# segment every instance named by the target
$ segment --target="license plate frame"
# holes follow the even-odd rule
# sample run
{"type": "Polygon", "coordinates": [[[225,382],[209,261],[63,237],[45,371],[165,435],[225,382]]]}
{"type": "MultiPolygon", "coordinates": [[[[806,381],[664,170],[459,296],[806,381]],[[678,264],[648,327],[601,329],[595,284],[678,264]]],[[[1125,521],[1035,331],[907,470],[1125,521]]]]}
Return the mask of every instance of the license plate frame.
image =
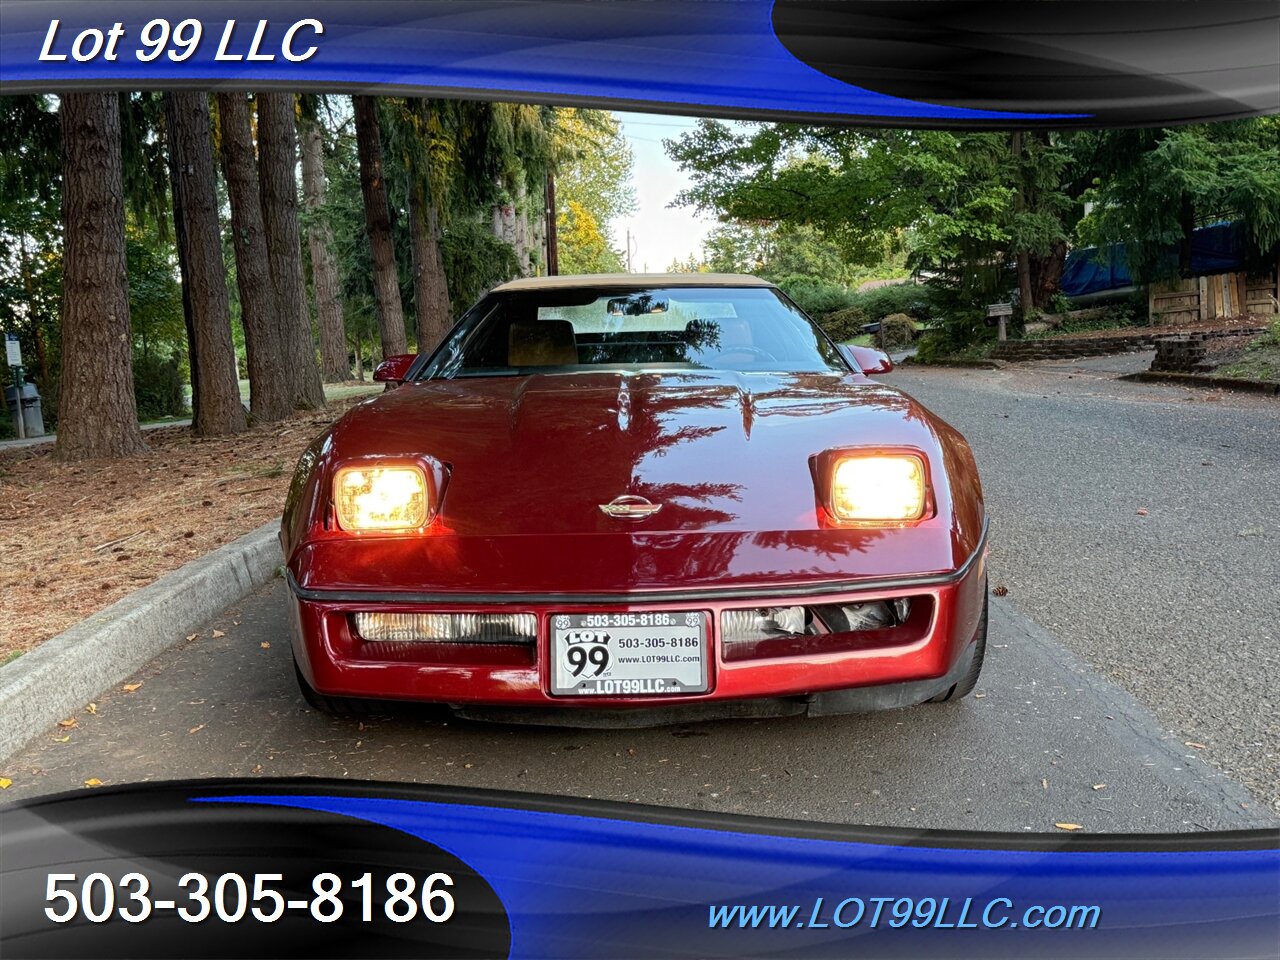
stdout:
{"type": "Polygon", "coordinates": [[[549,618],[549,687],[551,695],[571,698],[684,696],[708,692],[710,681],[709,618],[705,611],[683,609],[658,611],[553,613],[549,618]]]}

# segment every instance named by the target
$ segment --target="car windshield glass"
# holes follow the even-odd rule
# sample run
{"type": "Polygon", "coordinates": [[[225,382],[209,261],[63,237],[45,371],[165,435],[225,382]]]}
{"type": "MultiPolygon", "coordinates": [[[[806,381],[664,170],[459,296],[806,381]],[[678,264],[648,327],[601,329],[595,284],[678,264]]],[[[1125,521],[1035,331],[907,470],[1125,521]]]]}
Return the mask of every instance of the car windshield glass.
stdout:
{"type": "Polygon", "coordinates": [[[480,302],[460,322],[420,374],[422,378],[521,375],[546,372],[579,372],[592,369],[667,370],[709,369],[748,372],[818,372],[846,370],[834,346],[806,316],[769,287],[672,287],[644,289],[568,288],[494,293],[480,302]]]}

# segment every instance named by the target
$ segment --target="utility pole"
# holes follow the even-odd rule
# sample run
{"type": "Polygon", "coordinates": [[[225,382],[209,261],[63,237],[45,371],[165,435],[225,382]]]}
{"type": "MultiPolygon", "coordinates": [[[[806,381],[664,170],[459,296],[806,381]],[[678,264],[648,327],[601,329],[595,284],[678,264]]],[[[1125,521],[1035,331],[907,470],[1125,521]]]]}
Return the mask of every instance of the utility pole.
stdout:
{"type": "Polygon", "coordinates": [[[545,196],[546,214],[546,237],[547,271],[548,276],[555,276],[559,274],[558,256],[557,215],[554,174],[548,171],[546,182],[545,196]]]}
{"type": "Polygon", "coordinates": [[[626,265],[628,274],[632,272],[632,248],[631,235],[629,227],[626,232],[626,265]]]}

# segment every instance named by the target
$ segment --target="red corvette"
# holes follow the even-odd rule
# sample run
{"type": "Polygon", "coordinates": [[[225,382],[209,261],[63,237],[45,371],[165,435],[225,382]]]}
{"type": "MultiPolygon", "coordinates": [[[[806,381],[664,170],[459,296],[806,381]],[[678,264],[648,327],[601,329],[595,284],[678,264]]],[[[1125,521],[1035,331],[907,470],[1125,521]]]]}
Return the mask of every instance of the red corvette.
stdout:
{"type": "Polygon", "coordinates": [[[400,385],[352,409],[303,453],[291,487],[282,526],[298,682],[311,705],[333,712],[365,711],[381,700],[431,702],[474,717],[615,725],[695,718],[848,712],[959,698],[973,689],[982,665],[986,634],[986,519],[975,462],[964,438],[909,397],[866,377],[892,368],[878,350],[838,347],[773,285],[751,277],[694,274],[563,277],[519,280],[499,286],[467,312],[433,355],[388,358],[375,377],[400,385]]]}

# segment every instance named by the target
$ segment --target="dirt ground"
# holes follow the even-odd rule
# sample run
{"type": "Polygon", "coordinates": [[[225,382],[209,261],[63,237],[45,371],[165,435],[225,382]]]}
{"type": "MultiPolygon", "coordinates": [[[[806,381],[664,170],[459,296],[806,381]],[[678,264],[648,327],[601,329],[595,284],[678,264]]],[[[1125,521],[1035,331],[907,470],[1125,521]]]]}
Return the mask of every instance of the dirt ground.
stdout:
{"type": "Polygon", "coordinates": [[[168,572],[244,534],[279,515],[296,460],[306,445],[360,398],[352,397],[332,402],[324,412],[298,415],[281,423],[261,425],[233,438],[199,439],[185,426],[146,431],[147,455],[126,460],[65,464],[52,459],[52,444],[0,453],[0,664],[7,661],[168,572]]]}

